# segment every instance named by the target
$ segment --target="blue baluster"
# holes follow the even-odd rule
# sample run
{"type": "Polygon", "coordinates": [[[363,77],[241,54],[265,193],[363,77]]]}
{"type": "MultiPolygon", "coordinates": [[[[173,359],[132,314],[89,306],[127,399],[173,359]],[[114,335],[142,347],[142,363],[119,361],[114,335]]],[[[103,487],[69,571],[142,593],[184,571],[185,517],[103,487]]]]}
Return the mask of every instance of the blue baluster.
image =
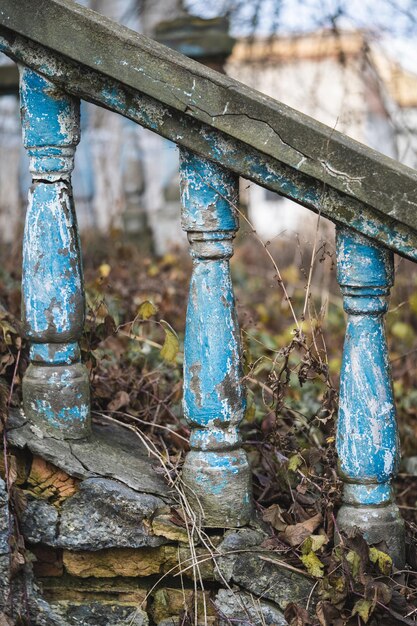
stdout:
{"type": "Polygon", "coordinates": [[[338,278],[344,298],[344,308],[348,315],[340,384],[340,400],[337,435],[337,446],[341,475],[345,482],[343,499],[344,503],[339,512],[338,523],[341,529],[350,532],[356,527],[362,531],[369,544],[385,540],[397,565],[402,566],[404,562],[404,526],[398,508],[393,501],[391,481],[399,462],[399,445],[394,402],[384,324],[384,316],[388,307],[388,298],[394,277],[392,252],[348,229],[340,228],[337,234],[337,250],[338,278]]]}
{"type": "Polygon", "coordinates": [[[242,376],[239,333],[228,259],[233,255],[233,239],[239,224],[232,204],[236,204],[238,195],[238,178],[233,174],[185,149],[180,149],[180,177],[182,208],[182,226],[188,233],[193,261],[193,271],[190,286],[184,352],[184,411],[192,429],[190,442],[191,450],[188,454],[183,469],[183,477],[194,511],[202,513],[202,521],[206,527],[231,527],[244,525],[249,521],[252,511],[251,482],[247,457],[241,446],[241,438],[238,426],[244,415],[246,404],[242,376]]]}
{"type": "Polygon", "coordinates": [[[71,185],[75,149],[79,139],[79,101],[62,92],[47,80],[31,70],[23,67],[20,72],[21,111],[24,143],[29,155],[33,184],[29,194],[25,228],[23,254],[23,318],[25,331],[30,343],[30,364],[23,380],[23,406],[25,414],[45,433],[61,438],[80,438],[88,434],[90,426],[89,391],[88,371],[80,361],[79,339],[83,328],[85,303],[79,241],[71,185]]]}

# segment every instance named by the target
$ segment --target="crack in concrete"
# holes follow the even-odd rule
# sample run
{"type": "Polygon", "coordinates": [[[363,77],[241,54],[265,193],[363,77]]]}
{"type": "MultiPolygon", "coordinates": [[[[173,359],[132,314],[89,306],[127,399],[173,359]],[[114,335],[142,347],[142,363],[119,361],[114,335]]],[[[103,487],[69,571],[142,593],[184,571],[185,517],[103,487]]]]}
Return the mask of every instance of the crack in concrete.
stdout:
{"type": "MultiPolygon", "coordinates": [[[[236,113],[225,111],[221,113],[212,114],[200,107],[193,102],[193,106],[187,105],[184,111],[185,115],[188,110],[192,112],[192,107],[198,109],[209,117],[213,119],[224,117],[246,117],[246,118],[256,122],[261,123],[268,127],[281,143],[295,153],[301,158],[301,162],[305,162],[305,160],[312,160],[310,156],[302,152],[284,140],[280,134],[268,121],[254,117],[246,113],[236,113]]],[[[224,132],[223,130],[215,129],[216,131],[224,132]]]]}

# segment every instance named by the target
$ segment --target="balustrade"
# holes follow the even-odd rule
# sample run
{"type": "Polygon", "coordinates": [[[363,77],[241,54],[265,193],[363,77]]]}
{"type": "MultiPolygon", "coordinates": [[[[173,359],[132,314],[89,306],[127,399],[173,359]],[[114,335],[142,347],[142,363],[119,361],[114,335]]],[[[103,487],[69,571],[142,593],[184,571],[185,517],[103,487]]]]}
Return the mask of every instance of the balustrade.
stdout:
{"type": "Polygon", "coordinates": [[[23,381],[23,410],[41,431],[59,438],[80,438],[88,435],[90,426],[88,374],[80,359],[79,341],[84,321],[84,297],[80,250],[71,187],[74,152],[79,139],[79,98],[84,98],[121,114],[174,141],[180,148],[180,175],[183,228],[187,231],[193,260],[184,349],[184,414],[191,427],[190,448],[183,468],[183,479],[196,514],[207,527],[230,527],[248,524],[252,515],[250,471],[238,428],[246,410],[238,329],[229,265],[238,221],[234,208],[238,197],[238,174],[326,216],[339,224],[337,236],[338,277],[348,318],[341,376],[337,445],[344,486],[344,503],[338,514],[338,528],[349,532],[359,527],[369,542],[386,541],[397,565],[404,563],[404,526],[393,500],[391,481],[399,462],[399,448],[384,321],[393,275],[392,250],[417,261],[417,222],[411,206],[417,183],[416,173],[293,110],[208,69],[194,63],[67,0],[37,0],[34,12],[30,0],[3,0],[0,15],[0,49],[21,64],[21,96],[23,133],[33,179],[25,227],[23,261],[23,320],[30,347],[30,364],[23,381]],[[44,16],[48,15],[54,28],[45,29],[44,16]]]}

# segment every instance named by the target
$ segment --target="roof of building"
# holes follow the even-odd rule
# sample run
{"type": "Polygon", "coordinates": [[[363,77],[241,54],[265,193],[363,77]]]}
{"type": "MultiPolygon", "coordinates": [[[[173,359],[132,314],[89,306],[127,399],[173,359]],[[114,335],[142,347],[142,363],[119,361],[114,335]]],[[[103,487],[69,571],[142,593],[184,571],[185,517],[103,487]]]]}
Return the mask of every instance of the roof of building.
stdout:
{"type": "Polygon", "coordinates": [[[395,102],[402,108],[417,108],[417,75],[403,68],[399,63],[392,60],[387,55],[376,51],[373,55],[373,60],[376,70],[383,81],[388,92],[395,102]]]}
{"type": "Polygon", "coordinates": [[[280,61],[287,61],[303,59],[317,60],[330,57],[350,56],[357,56],[363,52],[367,42],[365,31],[338,31],[323,30],[299,35],[291,35],[253,38],[251,37],[238,40],[228,61],[235,62],[280,61]]]}
{"type": "Polygon", "coordinates": [[[391,98],[401,107],[417,107],[417,75],[405,69],[397,62],[391,59],[376,46],[374,40],[368,32],[363,30],[345,31],[324,30],[293,36],[278,36],[258,38],[247,38],[238,40],[234,47],[231,55],[228,59],[229,63],[288,63],[303,60],[319,61],[324,59],[333,58],[343,61],[360,57],[369,53],[372,62],[391,98]]]}

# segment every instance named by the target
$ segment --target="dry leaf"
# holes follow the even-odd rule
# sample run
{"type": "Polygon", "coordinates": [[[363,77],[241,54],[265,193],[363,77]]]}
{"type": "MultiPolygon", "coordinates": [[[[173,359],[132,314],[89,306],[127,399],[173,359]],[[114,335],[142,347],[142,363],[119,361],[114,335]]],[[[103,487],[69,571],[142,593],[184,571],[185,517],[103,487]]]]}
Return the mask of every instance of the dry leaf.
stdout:
{"type": "Polygon", "coordinates": [[[107,407],[109,411],[118,411],[120,408],[125,407],[129,405],[130,399],[129,394],[125,391],[119,391],[116,395],[114,399],[110,402],[109,403],[107,407]]]}
{"type": "Polygon", "coordinates": [[[350,564],[352,576],[354,580],[358,582],[360,574],[361,564],[360,556],[354,550],[350,550],[346,556],[346,561],[350,564]]]}
{"type": "Polygon", "coordinates": [[[111,271],[111,266],[105,262],[98,267],[100,277],[105,278],[107,278],[109,275],[111,271]]]}
{"type": "Polygon", "coordinates": [[[316,614],[321,626],[335,626],[338,624],[342,625],[344,623],[340,616],[340,613],[337,608],[333,606],[330,602],[320,601],[317,605],[316,610],[316,614]]]}
{"type": "Polygon", "coordinates": [[[289,525],[280,536],[280,538],[292,547],[299,545],[319,527],[323,520],[323,516],[319,513],[309,519],[294,525],[289,525]]]}
{"type": "Polygon", "coordinates": [[[369,552],[369,557],[372,563],[377,564],[382,574],[388,575],[392,569],[392,560],[390,556],[384,552],[379,550],[374,547],[370,547],[369,552]]]}
{"type": "Polygon", "coordinates": [[[317,556],[314,552],[311,551],[307,554],[303,554],[300,558],[307,570],[310,575],[316,578],[322,578],[323,576],[324,565],[317,556]]]}
{"type": "Polygon", "coordinates": [[[290,626],[308,626],[312,623],[308,613],[304,608],[294,603],[290,602],[285,609],[284,616],[290,626]]]}
{"type": "Polygon", "coordinates": [[[374,608],[373,603],[369,600],[363,599],[359,599],[355,604],[352,611],[352,616],[359,615],[365,624],[368,622],[369,618],[372,613],[374,608]]]}
{"type": "Polygon", "coordinates": [[[265,522],[269,522],[273,528],[279,531],[283,531],[288,525],[283,518],[282,515],[283,512],[281,508],[278,504],[274,504],[263,511],[262,517],[265,522]]]}
{"type": "Polygon", "coordinates": [[[298,453],[290,457],[288,463],[288,470],[294,472],[296,472],[299,466],[300,467],[304,462],[304,460],[302,456],[298,453]]]}
{"type": "Polygon", "coordinates": [[[24,555],[16,548],[11,554],[10,565],[10,575],[13,579],[22,569],[26,563],[24,555]]]}
{"type": "Polygon", "coordinates": [[[7,480],[9,487],[12,487],[15,483],[18,476],[18,473],[16,457],[12,455],[11,454],[8,460],[9,461],[8,466],[8,473],[7,480]]]}
{"type": "Polygon", "coordinates": [[[388,585],[381,581],[371,580],[366,586],[365,591],[365,595],[367,599],[371,599],[375,603],[376,601],[386,605],[390,603],[393,595],[393,591],[388,585]]]}
{"type": "Polygon", "coordinates": [[[327,535],[323,534],[324,535],[310,535],[304,542],[302,546],[302,553],[307,554],[311,551],[316,552],[322,548],[329,541],[327,535]]]}

